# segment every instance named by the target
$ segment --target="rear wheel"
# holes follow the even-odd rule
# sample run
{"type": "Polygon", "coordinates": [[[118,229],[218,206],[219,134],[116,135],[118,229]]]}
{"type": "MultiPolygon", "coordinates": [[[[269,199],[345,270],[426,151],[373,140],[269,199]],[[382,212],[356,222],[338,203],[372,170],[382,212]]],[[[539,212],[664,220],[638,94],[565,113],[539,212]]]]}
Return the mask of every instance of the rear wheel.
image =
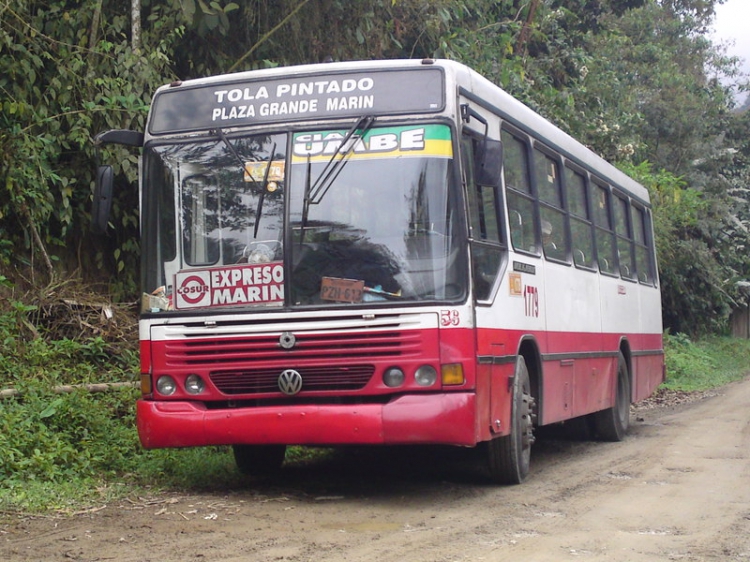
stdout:
{"type": "Polygon", "coordinates": [[[629,374],[626,361],[624,356],[620,351],[618,362],[618,370],[614,406],[608,409],[592,414],[594,430],[598,438],[605,441],[623,441],[629,427],[631,394],[629,374]]]}
{"type": "Polygon", "coordinates": [[[487,458],[490,477],[494,482],[501,484],[518,484],[524,481],[528,475],[530,467],[531,447],[534,441],[533,430],[533,413],[534,401],[531,395],[528,371],[523,357],[519,356],[517,360],[513,382],[511,424],[511,431],[509,435],[494,439],[487,443],[487,458]]]}
{"type": "Polygon", "coordinates": [[[256,476],[268,476],[273,474],[280,469],[285,457],[286,445],[233,445],[234,458],[238,469],[242,474],[256,476]]]}

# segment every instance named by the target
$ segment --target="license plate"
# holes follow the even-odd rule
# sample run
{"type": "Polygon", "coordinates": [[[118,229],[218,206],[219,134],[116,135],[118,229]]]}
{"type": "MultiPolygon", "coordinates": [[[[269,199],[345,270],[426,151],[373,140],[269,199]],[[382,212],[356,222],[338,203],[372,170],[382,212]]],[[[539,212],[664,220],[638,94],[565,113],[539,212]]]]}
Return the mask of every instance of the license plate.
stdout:
{"type": "Polygon", "coordinates": [[[323,277],[321,285],[321,299],[330,301],[355,303],[356,302],[361,302],[363,298],[364,288],[364,281],[327,277],[323,277]]]}

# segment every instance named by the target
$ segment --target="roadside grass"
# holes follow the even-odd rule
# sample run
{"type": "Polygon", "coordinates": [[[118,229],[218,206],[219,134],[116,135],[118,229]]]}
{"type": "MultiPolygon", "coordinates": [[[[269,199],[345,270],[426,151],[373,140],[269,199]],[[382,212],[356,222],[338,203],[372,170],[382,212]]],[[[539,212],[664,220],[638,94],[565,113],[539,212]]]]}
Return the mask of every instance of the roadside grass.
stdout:
{"type": "MultiPolygon", "coordinates": [[[[97,337],[83,342],[34,340],[25,343],[9,335],[8,326],[0,321],[0,340],[6,344],[0,352],[0,388],[15,387],[21,392],[18,396],[0,399],[0,521],[20,515],[38,514],[62,516],[95,510],[102,506],[156,496],[164,492],[180,493],[247,488],[255,483],[236,470],[230,446],[186,449],[142,450],[135,429],[135,403],[139,391],[130,387],[94,394],[81,390],[61,394],[53,392],[52,387],[63,384],[134,381],[138,370],[138,359],[135,353],[113,349],[97,337]]],[[[693,392],[706,390],[743,378],[750,370],[750,341],[716,336],[693,341],[681,334],[666,335],[665,341],[668,375],[663,387],[669,391],[693,392]]],[[[287,454],[287,464],[302,466],[331,452],[326,450],[291,447],[287,454]]]]}
{"type": "Polygon", "coordinates": [[[666,382],[661,386],[666,389],[687,392],[702,391],[721,386],[741,379],[750,372],[750,340],[715,336],[705,338],[693,341],[684,334],[667,335],[664,338],[667,372],[666,382]]]}

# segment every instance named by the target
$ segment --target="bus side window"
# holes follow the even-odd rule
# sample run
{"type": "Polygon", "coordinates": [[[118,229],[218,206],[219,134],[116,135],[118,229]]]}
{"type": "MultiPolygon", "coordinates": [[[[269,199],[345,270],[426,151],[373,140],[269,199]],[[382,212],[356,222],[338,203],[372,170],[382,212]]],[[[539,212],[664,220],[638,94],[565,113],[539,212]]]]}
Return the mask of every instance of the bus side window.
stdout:
{"type": "Polygon", "coordinates": [[[464,172],[469,202],[469,211],[471,235],[473,239],[501,243],[500,231],[498,223],[495,186],[491,186],[480,184],[475,175],[473,169],[474,155],[477,149],[477,141],[467,137],[464,142],[463,159],[464,172]]]}
{"type": "Polygon", "coordinates": [[[515,249],[534,253],[538,253],[536,244],[534,207],[532,200],[523,197],[509,190],[506,194],[508,202],[509,214],[511,222],[511,241],[515,249]]]}
{"type": "Polygon", "coordinates": [[[562,209],[562,195],[558,161],[537,149],[534,149],[534,166],[536,183],[539,196],[542,231],[542,246],[546,257],[562,261],[567,260],[569,243],[565,214],[562,209]]]}
{"type": "Polygon", "coordinates": [[[474,164],[479,141],[473,137],[466,135],[462,141],[462,167],[468,202],[470,237],[471,235],[472,275],[476,300],[490,300],[492,290],[499,272],[503,253],[501,232],[499,225],[496,192],[497,186],[482,185],[475,175],[474,164]]]}
{"type": "Polygon", "coordinates": [[[628,216],[629,202],[616,194],[614,201],[615,228],[617,240],[617,248],[620,271],[620,275],[624,278],[629,279],[635,279],[635,266],[634,253],[632,249],[632,243],[630,226],[628,216]]]}
{"type": "Polygon", "coordinates": [[[144,166],[148,169],[147,173],[153,178],[154,185],[158,185],[160,189],[154,189],[152,197],[144,198],[141,219],[144,234],[152,243],[143,245],[141,249],[144,255],[144,263],[156,264],[166,264],[161,268],[150,267],[142,269],[143,287],[152,287],[167,286],[172,284],[173,272],[164,271],[168,262],[175,262],[177,255],[177,228],[175,208],[176,193],[174,172],[163,160],[152,155],[145,159],[144,166]]]}
{"type": "Polygon", "coordinates": [[[509,215],[510,228],[511,234],[511,238],[514,240],[522,240],[524,235],[523,234],[523,218],[520,212],[515,209],[511,209],[509,215]]]}
{"type": "Polygon", "coordinates": [[[643,283],[652,284],[654,280],[652,265],[648,244],[648,239],[646,235],[646,224],[645,209],[635,205],[632,205],[633,228],[635,247],[635,256],[637,275],[639,281],[643,283]]]}
{"type": "Polygon", "coordinates": [[[570,212],[573,259],[577,267],[594,268],[594,242],[591,218],[589,213],[587,183],[584,175],[566,166],[565,171],[565,185],[569,210],[570,212]]]}
{"type": "Polygon", "coordinates": [[[610,215],[610,205],[609,190],[607,186],[595,184],[594,189],[594,202],[593,206],[595,230],[596,234],[595,238],[597,254],[600,271],[609,274],[615,274],[615,248],[614,233],[612,227],[610,215]]]}
{"type": "Polygon", "coordinates": [[[503,152],[504,156],[503,167],[504,181],[509,217],[511,242],[514,249],[529,252],[537,253],[536,242],[537,220],[534,211],[534,201],[531,189],[527,144],[522,140],[502,129],[503,152]]]}

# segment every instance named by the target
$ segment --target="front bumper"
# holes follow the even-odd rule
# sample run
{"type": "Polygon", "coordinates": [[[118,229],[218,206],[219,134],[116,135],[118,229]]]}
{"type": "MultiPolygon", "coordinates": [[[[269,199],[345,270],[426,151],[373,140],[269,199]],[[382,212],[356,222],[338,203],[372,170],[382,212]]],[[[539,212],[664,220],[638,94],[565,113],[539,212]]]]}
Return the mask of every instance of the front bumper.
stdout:
{"type": "Polygon", "coordinates": [[[137,428],[142,445],[147,448],[184,447],[218,445],[251,444],[320,445],[367,444],[440,444],[474,446],[477,442],[476,404],[474,393],[448,393],[400,396],[385,404],[268,406],[219,409],[207,409],[202,403],[185,401],[159,401],[139,400],[137,404],[137,428]]]}

